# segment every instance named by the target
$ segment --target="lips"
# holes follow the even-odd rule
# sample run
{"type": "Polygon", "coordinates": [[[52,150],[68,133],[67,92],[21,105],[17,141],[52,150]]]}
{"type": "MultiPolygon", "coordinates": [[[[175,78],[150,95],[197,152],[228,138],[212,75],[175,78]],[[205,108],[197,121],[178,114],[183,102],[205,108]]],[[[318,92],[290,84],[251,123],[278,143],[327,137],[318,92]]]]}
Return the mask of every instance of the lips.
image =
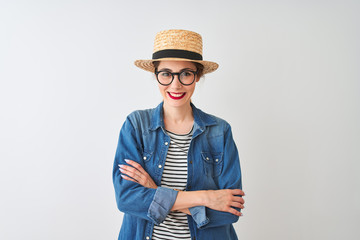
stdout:
{"type": "Polygon", "coordinates": [[[170,92],[172,93],[168,92],[167,92],[170,98],[176,100],[182,99],[186,94],[187,93],[180,93],[170,92]]]}

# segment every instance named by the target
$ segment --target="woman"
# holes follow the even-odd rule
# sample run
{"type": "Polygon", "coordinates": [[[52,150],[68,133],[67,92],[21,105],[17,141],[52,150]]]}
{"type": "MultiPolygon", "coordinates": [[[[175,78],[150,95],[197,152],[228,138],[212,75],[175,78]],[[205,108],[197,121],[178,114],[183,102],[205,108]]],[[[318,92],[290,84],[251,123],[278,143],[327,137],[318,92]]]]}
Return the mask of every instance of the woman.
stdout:
{"type": "Polygon", "coordinates": [[[241,214],[240,209],[244,208],[244,204],[238,153],[232,137],[230,125],[221,119],[203,112],[192,104],[191,97],[201,76],[216,70],[218,66],[216,63],[202,60],[202,37],[194,32],[183,30],[168,30],[157,33],[155,40],[153,58],[149,60],[136,60],[135,65],[154,74],[164,101],[154,109],[135,111],[128,116],[121,129],[114,163],[113,180],[118,208],[125,213],[120,233],[118,239],[237,239],[232,223],[236,222],[241,214]]]}

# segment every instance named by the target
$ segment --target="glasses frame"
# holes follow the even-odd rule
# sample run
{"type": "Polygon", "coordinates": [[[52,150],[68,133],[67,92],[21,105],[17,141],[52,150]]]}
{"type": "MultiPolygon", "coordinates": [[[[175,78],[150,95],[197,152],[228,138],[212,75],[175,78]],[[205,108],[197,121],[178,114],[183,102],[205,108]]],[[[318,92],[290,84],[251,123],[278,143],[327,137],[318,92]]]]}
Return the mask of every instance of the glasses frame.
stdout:
{"type": "Polygon", "coordinates": [[[173,82],[174,78],[175,75],[179,76],[178,77],[179,82],[183,85],[186,86],[192,85],[195,81],[197,75],[198,73],[198,69],[197,71],[189,70],[183,70],[179,72],[162,71],[155,71],[156,78],[159,83],[160,84],[164,86],[168,86],[173,82]],[[189,84],[184,84],[180,79],[180,74],[184,73],[182,72],[192,72],[194,74],[194,78],[192,82],[189,84]],[[172,75],[172,79],[169,84],[164,84],[159,81],[158,74],[162,72],[165,72],[170,74],[172,75]]]}

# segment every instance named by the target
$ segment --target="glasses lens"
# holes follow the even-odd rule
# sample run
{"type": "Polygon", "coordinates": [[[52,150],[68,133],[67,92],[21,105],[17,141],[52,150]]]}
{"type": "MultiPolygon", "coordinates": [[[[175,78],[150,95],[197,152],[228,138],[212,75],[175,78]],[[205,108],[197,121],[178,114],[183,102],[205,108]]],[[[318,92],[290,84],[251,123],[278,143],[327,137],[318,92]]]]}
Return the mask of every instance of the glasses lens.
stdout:
{"type": "Polygon", "coordinates": [[[193,82],[195,78],[195,74],[193,72],[189,71],[182,71],[179,76],[180,76],[180,80],[182,83],[187,85],[188,84],[192,84],[192,82],[193,82]]]}
{"type": "Polygon", "coordinates": [[[165,85],[170,84],[170,83],[172,80],[172,74],[169,72],[165,71],[162,71],[158,72],[157,76],[158,80],[160,83],[165,85]]]}

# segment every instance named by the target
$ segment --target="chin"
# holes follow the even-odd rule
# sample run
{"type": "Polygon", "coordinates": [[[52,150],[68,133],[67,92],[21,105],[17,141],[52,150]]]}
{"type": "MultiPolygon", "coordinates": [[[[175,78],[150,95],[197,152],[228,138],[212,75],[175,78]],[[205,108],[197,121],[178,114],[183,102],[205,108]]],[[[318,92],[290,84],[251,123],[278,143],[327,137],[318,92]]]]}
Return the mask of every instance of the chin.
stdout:
{"type": "Polygon", "coordinates": [[[186,100],[180,100],[182,101],[170,99],[167,99],[163,101],[169,106],[176,107],[180,107],[190,105],[190,101],[186,100]]]}

